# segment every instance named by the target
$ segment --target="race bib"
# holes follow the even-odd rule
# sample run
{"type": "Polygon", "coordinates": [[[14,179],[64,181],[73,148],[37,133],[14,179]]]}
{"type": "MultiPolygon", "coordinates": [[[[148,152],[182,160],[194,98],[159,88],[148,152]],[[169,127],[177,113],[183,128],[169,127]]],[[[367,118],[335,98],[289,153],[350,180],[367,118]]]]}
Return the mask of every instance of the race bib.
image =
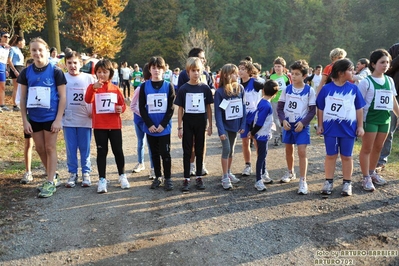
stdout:
{"type": "Polygon", "coordinates": [[[249,92],[247,93],[245,93],[244,96],[246,108],[247,113],[250,112],[254,112],[256,109],[256,100],[253,93],[249,92]]]}
{"type": "Polygon", "coordinates": [[[393,95],[391,90],[386,90],[376,89],[375,92],[374,109],[377,110],[382,110],[389,111],[393,110],[393,95]]]}
{"type": "Polygon", "coordinates": [[[188,93],[186,94],[185,111],[187,113],[205,113],[205,107],[204,98],[204,94],[202,93],[188,93]]]}
{"type": "Polygon", "coordinates": [[[82,88],[71,88],[67,90],[67,96],[68,102],[67,100],[68,106],[66,107],[72,108],[80,106],[85,106],[84,97],[84,89],[82,88]]]}
{"type": "Polygon", "coordinates": [[[149,114],[160,113],[166,113],[167,107],[167,94],[165,93],[158,93],[154,94],[148,94],[147,97],[148,112],[149,114]]]}
{"type": "Polygon", "coordinates": [[[231,120],[241,118],[243,117],[243,111],[242,100],[240,99],[235,99],[233,100],[227,100],[229,103],[226,109],[225,110],[225,116],[226,120],[231,120]]]}
{"type": "Polygon", "coordinates": [[[299,96],[294,95],[290,95],[289,100],[285,105],[286,107],[285,111],[290,123],[292,123],[296,122],[296,120],[302,113],[304,105],[301,97],[299,96]]]}
{"type": "Polygon", "coordinates": [[[326,99],[326,103],[324,111],[324,116],[325,116],[324,120],[332,119],[336,119],[345,120],[346,118],[346,110],[348,107],[348,102],[344,102],[346,101],[342,98],[339,98],[331,96],[327,96],[326,99]]]}
{"type": "Polygon", "coordinates": [[[7,64],[8,57],[9,53],[9,49],[4,48],[0,47],[0,63],[7,64]]]}
{"type": "Polygon", "coordinates": [[[96,113],[99,114],[111,113],[115,113],[115,105],[117,102],[117,94],[113,93],[97,93],[95,95],[96,113]]]}
{"type": "Polygon", "coordinates": [[[27,108],[44,108],[48,109],[50,108],[51,88],[49,87],[30,87],[28,90],[27,108]]]}

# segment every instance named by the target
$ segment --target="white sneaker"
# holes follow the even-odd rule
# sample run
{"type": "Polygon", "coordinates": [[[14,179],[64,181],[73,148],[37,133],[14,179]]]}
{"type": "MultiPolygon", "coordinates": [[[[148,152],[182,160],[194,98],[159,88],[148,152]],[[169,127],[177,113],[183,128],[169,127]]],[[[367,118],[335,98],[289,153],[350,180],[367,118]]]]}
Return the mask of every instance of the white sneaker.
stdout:
{"type": "Polygon", "coordinates": [[[84,187],[89,187],[91,186],[91,182],[90,175],[89,173],[84,173],[82,176],[82,181],[81,186],[84,187]]]}
{"type": "Polygon", "coordinates": [[[108,180],[104,178],[100,178],[99,182],[98,183],[97,193],[107,193],[107,186],[108,180]]]}
{"type": "Polygon", "coordinates": [[[321,194],[328,195],[330,195],[332,193],[333,187],[333,183],[331,183],[327,180],[326,180],[323,185],[323,187],[321,191],[321,194]]]}
{"type": "Polygon", "coordinates": [[[76,173],[70,173],[70,176],[68,180],[65,185],[65,187],[70,188],[76,187],[75,186],[77,182],[78,177],[76,173]]]}
{"type": "Polygon", "coordinates": [[[263,182],[262,179],[258,181],[255,183],[255,188],[259,191],[266,191],[266,187],[263,182]]]}
{"type": "Polygon", "coordinates": [[[203,164],[202,169],[202,176],[207,175],[209,173],[207,169],[205,168],[205,164],[203,164]]]}
{"type": "Polygon", "coordinates": [[[387,181],[380,176],[380,175],[375,172],[374,173],[370,175],[371,179],[374,184],[382,186],[383,185],[387,184],[387,181]]]}
{"type": "Polygon", "coordinates": [[[137,163],[135,167],[133,168],[133,172],[136,173],[138,173],[142,171],[143,170],[145,170],[145,166],[144,163],[137,163]]]}
{"type": "Polygon", "coordinates": [[[296,175],[295,172],[291,173],[288,171],[286,171],[284,175],[281,179],[281,183],[288,183],[292,180],[296,179],[296,175]]]}
{"type": "Polygon", "coordinates": [[[229,190],[233,188],[231,181],[229,177],[225,178],[223,178],[222,181],[222,185],[225,190],[229,190]]]}
{"type": "Polygon", "coordinates": [[[245,176],[250,176],[252,172],[251,166],[250,165],[246,165],[242,172],[242,175],[245,176]]]}
{"type": "Polygon", "coordinates": [[[366,177],[364,177],[363,180],[362,185],[364,189],[364,190],[372,192],[376,189],[375,188],[373,184],[372,180],[370,176],[366,177]]]}
{"type": "Polygon", "coordinates": [[[190,163],[190,176],[196,176],[196,169],[194,163],[190,163]]]}
{"type": "Polygon", "coordinates": [[[351,196],[352,194],[352,187],[351,182],[347,182],[343,184],[343,188],[341,194],[341,195],[346,196],[351,196]]]}
{"type": "Polygon", "coordinates": [[[149,178],[150,180],[154,180],[155,178],[155,173],[154,168],[152,168],[150,169],[149,178]]]}
{"type": "Polygon", "coordinates": [[[230,173],[228,173],[228,176],[232,184],[233,182],[234,184],[240,182],[240,178],[239,180],[234,174],[230,173]]]}
{"type": "Polygon", "coordinates": [[[263,183],[267,184],[271,184],[275,181],[269,177],[269,174],[267,170],[266,171],[265,173],[261,175],[261,177],[263,181],[263,183]]]}
{"type": "Polygon", "coordinates": [[[308,194],[308,187],[307,182],[301,179],[299,181],[299,188],[297,193],[301,195],[305,195],[308,194]]]}
{"type": "Polygon", "coordinates": [[[33,177],[31,172],[25,172],[24,176],[23,177],[20,182],[22,184],[26,184],[33,181],[33,177]]]}
{"type": "Polygon", "coordinates": [[[121,174],[119,177],[119,183],[121,184],[121,188],[123,189],[127,189],[130,188],[130,185],[127,179],[126,174],[121,174]]]}

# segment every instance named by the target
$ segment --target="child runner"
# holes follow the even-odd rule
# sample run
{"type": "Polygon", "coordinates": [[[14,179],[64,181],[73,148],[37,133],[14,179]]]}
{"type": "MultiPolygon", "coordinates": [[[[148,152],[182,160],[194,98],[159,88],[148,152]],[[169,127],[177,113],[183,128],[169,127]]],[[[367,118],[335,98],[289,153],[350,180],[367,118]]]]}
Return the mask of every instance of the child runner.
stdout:
{"type": "Polygon", "coordinates": [[[220,88],[216,90],[214,100],[216,125],[218,130],[219,137],[222,143],[222,152],[221,161],[223,174],[222,179],[222,185],[225,190],[232,189],[232,183],[237,183],[240,181],[231,171],[231,166],[236,142],[237,132],[241,133],[244,132],[245,124],[245,105],[243,100],[244,90],[242,86],[237,83],[238,75],[238,67],[233,64],[225,64],[221,70],[220,77],[220,88]]]}
{"type": "Polygon", "coordinates": [[[4,111],[10,111],[10,109],[6,106],[5,105],[5,88],[6,80],[7,66],[8,56],[10,51],[10,47],[8,43],[10,39],[10,34],[6,32],[1,32],[0,49],[0,113],[4,111]]]}
{"type": "Polygon", "coordinates": [[[352,196],[352,190],[351,179],[353,168],[352,152],[356,136],[361,137],[364,133],[362,120],[363,116],[363,107],[365,103],[361,94],[357,86],[349,82],[352,78],[354,66],[350,60],[346,59],[340,59],[333,64],[331,72],[331,77],[333,81],[323,86],[317,97],[316,103],[319,110],[317,133],[324,135],[326,154],[324,167],[326,179],[322,188],[321,193],[327,195],[332,194],[334,173],[336,166],[336,161],[339,152],[342,161],[343,187],[341,194],[345,196],[352,196]]]}
{"type": "Polygon", "coordinates": [[[171,139],[170,137],[172,124],[171,119],[173,115],[174,109],[173,103],[175,96],[173,85],[168,82],[163,80],[163,74],[165,70],[165,60],[161,57],[152,57],[148,64],[151,75],[151,80],[148,80],[140,85],[139,104],[140,114],[145,124],[144,128],[152,155],[152,159],[156,176],[151,185],[150,189],[155,189],[163,183],[161,168],[160,156],[162,159],[165,181],[164,188],[168,191],[173,190],[173,184],[171,178],[171,157],[170,153],[171,145],[171,139]]]}
{"type": "Polygon", "coordinates": [[[65,113],[63,119],[63,128],[67,154],[67,161],[68,171],[70,175],[68,180],[65,186],[69,188],[73,188],[77,182],[78,178],[78,160],[77,153],[79,148],[80,158],[80,162],[82,173],[82,187],[87,187],[91,186],[90,174],[91,170],[90,151],[90,145],[92,134],[92,121],[91,116],[92,112],[91,105],[86,103],[84,100],[87,88],[89,85],[94,83],[94,78],[89,74],[79,72],[83,62],[80,56],[76,51],[74,51],[65,55],[66,65],[68,72],[64,74],[67,81],[66,92],[67,99],[65,113]]]}
{"type": "Polygon", "coordinates": [[[304,83],[309,68],[308,63],[304,60],[299,60],[290,66],[292,81],[293,83],[282,90],[278,104],[278,114],[283,130],[283,137],[282,142],[285,143],[286,159],[288,170],[281,179],[281,183],[287,183],[296,178],[294,167],[294,144],[296,144],[298,149],[300,176],[298,194],[307,194],[308,190],[306,181],[307,167],[308,163],[306,151],[307,145],[310,144],[310,129],[309,125],[316,113],[315,92],[312,87],[304,83]]]}
{"type": "Polygon", "coordinates": [[[212,133],[212,113],[210,104],[214,103],[212,93],[208,85],[204,83],[202,83],[200,77],[204,67],[199,57],[191,57],[187,59],[186,67],[186,71],[189,77],[189,81],[179,88],[179,92],[174,103],[179,106],[178,113],[178,136],[181,140],[182,138],[184,170],[184,180],[182,189],[183,193],[189,191],[190,177],[190,161],[193,145],[195,145],[196,167],[196,187],[199,191],[205,189],[201,176],[202,174],[203,159],[205,136],[205,131],[207,131],[209,137],[212,133]],[[207,119],[208,121],[208,128],[207,125],[207,119]]]}
{"type": "MultiPolygon", "coordinates": [[[[146,140],[145,125],[144,121],[141,117],[139,107],[139,99],[140,85],[135,89],[130,106],[130,107],[134,115],[133,121],[135,129],[137,141],[137,152],[138,162],[133,169],[133,173],[138,173],[145,169],[144,160],[144,145],[146,140]]],[[[149,147],[148,149],[150,160],[150,168],[149,179],[154,179],[155,177],[154,167],[153,165],[151,149],[149,147]]],[[[151,75],[148,68],[148,63],[143,66],[143,75],[145,81],[150,79],[151,75]]]]}
{"type": "Polygon", "coordinates": [[[270,101],[279,90],[277,81],[269,80],[264,85],[263,92],[263,96],[257,105],[254,121],[254,125],[250,132],[248,133],[248,137],[255,137],[257,144],[257,154],[256,169],[256,177],[255,188],[259,191],[265,191],[266,189],[265,182],[262,176],[266,171],[266,158],[268,147],[268,141],[271,137],[271,129],[273,122],[273,112],[272,107],[270,101]]]}
{"type": "Polygon", "coordinates": [[[20,109],[16,103],[16,94],[18,86],[17,79],[17,78],[24,67],[24,56],[21,50],[25,47],[25,40],[24,38],[17,35],[14,35],[12,43],[11,41],[11,46],[10,53],[8,57],[8,64],[10,69],[10,73],[9,73],[12,80],[13,86],[12,100],[13,102],[13,111],[19,111],[20,109]]]}
{"type": "MultiPolygon", "coordinates": [[[[28,134],[24,133],[24,157],[25,169],[25,173],[23,177],[20,182],[22,184],[26,184],[32,181],[33,181],[33,177],[31,169],[32,156],[33,144],[33,140],[31,134],[28,134]]],[[[20,106],[21,84],[18,84],[16,95],[16,102],[17,106],[20,106]]],[[[26,67],[30,66],[35,61],[31,58],[26,61],[26,67]]]]}
{"type": "Polygon", "coordinates": [[[25,134],[32,134],[35,144],[36,149],[43,164],[46,169],[47,176],[47,180],[40,189],[38,196],[46,198],[52,196],[56,190],[56,186],[60,185],[58,174],[56,174],[57,162],[57,153],[56,144],[58,133],[62,128],[62,117],[64,113],[66,100],[66,90],[65,88],[66,80],[63,72],[49,63],[48,58],[49,56],[47,43],[42,38],[33,38],[30,43],[30,51],[31,55],[34,60],[34,64],[24,69],[18,77],[18,83],[21,84],[21,112],[25,134]]]}
{"type": "Polygon", "coordinates": [[[133,82],[133,86],[135,90],[143,81],[143,73],[144,72],[140,71],[138,64],[134,64],[132,76],[133,82]]]}
{"type": "Polygon", "coordinates": [[[279,91],[276,95],[271,101],[271,102],[273,109],[273,118],[276,128],[276,133],[275,131],[276,136],[274,138],[274,146],[278,146],[280,140],[282,143],[282,127],[278,116],[277,107],[279,99],[283,89],[284,89],[290,84],[290,80],[288,76],[284,73],[286,65],[286,61],[281,57],[278,57],[274,60],[273,65],[274,73],[270,75],[270,80],[274,80],[278,83],[279,87],[279,91]]]}
{"type": "MultiPolygon", "coordinates": [[[[242,139],[242,148],[245,165],[245,167],[241,174],[244,176],[250,176],[252,172],[251,163],[251,159],[250,138],[248,138],[248,133],[252,130],[255,113],[257,105],[262,96],[263,84],[251,77],[253,71],[253,65],[250,61],[246,60],[242,60],[238,66],[241,83],[244,88],[244,100],[246,107],[246,118],[245,131],[240,135],[242,139]]],[[[264,178],[268,178],[265,175],[264,178]]]]}
{"type": "Polygon", "coordinates": [[[361,150],[359,156],[361,169],[363,176],[363,188],[367,191],[375,191],[373,183],[377,185],[384,185],[388,182],[375,172],[379,156],[389,131],[391,118],[390,111],[393,111],[396,116],[399,116],[399,112],[398,103],[395,97],[397,95],[393,79],[385,74],[389,67],[391,60],[391,56],[385,49],[379,49],[372,52],[370,56],[370,62],[369,67],[372,74],[359,83],[359,88],[366,102],[363,115],[364,127],[365,132],[363,137],[361,150]]]}
{"type": "Polygon", "coordinates": [[[86,103],[92,103],[92,126],[94,130],[94,135],[97,148],[97,166],[99,178],[97,193],[106,193],[108,180],[106,178],[106,164],[108,149],[108,140],[110,141],[118,171],[120,184],[122,189],[131,188],[125,173],[125,160],[122,145],[122,122],[120,116],[126,109],[124,98],[118,87],[111,83],[114,71],[111,61],[105,59],[97,62],[95,66],[95,72],[98,81],[87,88],[85,99],[86,103]]]}

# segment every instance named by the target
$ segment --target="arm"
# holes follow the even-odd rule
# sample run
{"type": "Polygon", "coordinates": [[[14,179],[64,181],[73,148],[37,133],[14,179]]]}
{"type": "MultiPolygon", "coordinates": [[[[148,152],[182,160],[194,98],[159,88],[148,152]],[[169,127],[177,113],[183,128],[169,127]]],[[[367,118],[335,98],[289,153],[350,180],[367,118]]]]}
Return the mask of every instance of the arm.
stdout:
{"type": "Polygon", "coordinates": [[[86,103],[90,103],[89,104],[94,102],[94,96],[96,89],[95,90],[93,84],[90,84],[87,89],[86,91],[85,100],[86,103]]]}
{"type": "Polygon", "coordinates": [[[51,128],[51,132],[57,132],[62,129],[62,117],[63,117],[66,105],[66,85],[64,84],[57,86],[57,88],[59,99],[58,109],[56,118],[52,124],[51,128]]]}
{"type": "Polygon", "coordinates": [[[131,111],[137,115],[141,116],[140,115],[139,106],[139,99],[140,85],[139,88],[138,86],[134,92],[131,102],[130,107],[131,111]]]}
{"type": "Polygon", "coordinates": [[[183,134],[183,130],[182,119],[184,111],[182,106],[179,106],[178,111],[178,135],[179,139],[182,139],[183,134]]]}
{"type": "Polygon", "coordinates": [[[10,67],[10,68],[14,73],[17,78],[19,75],[19,73],[13,64],[12,59],[12,58],[14,54],[14,53],[13,49],[10,49],[9,57],[8,58],[7,63],[10,67]]]}
{"type": "Polygon", "coordinates": [[[302,123],[303,127],[305,127],[309,125],[311,121],[314,117],[316,113],[316,106],[314,105],[310,106],[309,107],[308,112],[306,116],[300,121],[302,123]]]}
{"type": "MultiPolygon", "coordinates": [[[[225,138],[225,131],[223,123],[223,112],[221,108],[219,106],[220,104],[223,100],[222,95],[221,97],[220,92],[216,92],[215,94],[214,101],[214,109],[216,125],[218,132],[219,137],[221,137],[223,134],[225,138]]],[[[225,139],[220,138],[223,140],[225,139]]]]}
{"type": "Polygon", "coordinates": [[[206,107],[207,111],[208,124],[207,133],[208,131],[208,136],[211,136],[212,134],[212,111],[210,103],[209,105],[208,103],[206,107]]]}
{"type": "Polygon", "coordinates": [[[169,87],[169,94],[167,110],[163,119],[160,124],[163,128],[166,128],[167,125],[171,119],[173,115],[174,111],[174,105],[175,93],[173,85],[170,82],[169,87]]]}
{"type": "Polygon", "coordinates": [[[27,87],[26,85],[20,84],[21,90],[20,102],[25,104],[21,104],[20,106],[24,131],[27,134],[31,134],[33,131],[29,122],[27,118],[27,110],[26,105],[27,87]]]}
{"type": "Polygon", "coordinates": [[[285,121],[285,117],[284,110],[285,102],[279,101],[278,100],[277,111],[278,117],[282,125],[283,123],[284,119],[285,121]]]}
{"type": "MultiPolygon", "coordinates": [[[[317,119],[318,121],[317,134],[320,135],[324,132],[323,123],[323,110],[319,109],[317,109],[317,119]]],[[[362,122],[362,117],[361,120],[362,122]]]]}
{"type": "Polygon", "coordinates": [[[361,108],[356,110],[357,127],[356,134],[359,138],[360,137],[364,135],[363,122],[363,108],[361,108]]]}

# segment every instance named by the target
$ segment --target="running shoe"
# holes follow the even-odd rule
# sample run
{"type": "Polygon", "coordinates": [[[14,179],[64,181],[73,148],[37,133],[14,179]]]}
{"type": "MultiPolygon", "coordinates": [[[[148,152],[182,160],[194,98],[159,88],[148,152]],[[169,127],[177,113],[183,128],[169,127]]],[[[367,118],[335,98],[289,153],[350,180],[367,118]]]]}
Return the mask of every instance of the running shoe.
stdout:
{"type": "Polygon", "coordinates": [[[288,183],[292,180],[295,180],[296,179],[296,175],[293,171],[293,173],[291,173],[288,171],[286,171],[284,175],[281,179],[281,183],[288,183]]]}
{"type": "Polygon", "coordinates": [[[254,185],[257,190],[260,191],[266,191],[266,187],[263,182],[261,178],[260,180],[256,181],[255,185],[254,185]]]}
{"type": "Polygon", "coordinates": [[[119,183],[121,184],[121,188],[123,189],[127,189],[130,188],[130,185],[127,179],[126,174],[121,174],[119,177],[119,183]]]}
{"type": "Polygon", "coordinates": [[[56,191],[56,187],[52,182],[48,182],[48,181],[44,183],[38,195],[38,197],[43,198],[47,198],[52,196],[56,191]]]}
{"type": "Polygon", "coordinates": [[[70,173],[70,178],[69,176],[67,183],[66,181],[65,187],[70,188],[76,187],[75,186],[77,182],[78,177],[76,173],[70,173]]]}
{"type": "Polygon", "coordinates": [[[246,165],[242,172],[242,176],[250,176],[252,172],[251,166],[250,165],[246,165]]]}
{"type": "Polygon", "coordinates": [[[297,193],[300,195],[304,195],[308,194],[308,186],[306,181],[301,179],[299,181],[299,188],[297,193]]]}
{"type": "Polygon", "coordinates": [[[231,180],[229,177],[225,177],[227,178],[222,178],[221,182],[222,182],[223,189],[228,190],[232,189],[233,188],[231,180]]]}
{"type": "Polygon", "coordinates": [[[370,176],[366,176],[368,177],[364,177],[362,183],[362,187],[363,185],[364,190],[372,192],[376,189],[375,188],[373,184],[372,180],[370,176]]]}
{"type": "Polygon", "coordinates": [[[108,180],[102,177],[99,180],[98,184],[97,193],[107,193],[107,188],[108,180]]]}
{"type": "Polygon", "coordinates": [[[82,177],[82,181],[81,186],[84,187],[90,187],[91,185],[91,181],[90,174],[88,173],[83,173],[82,177]]]}
{"type": "Polygon", "coordinates": [[[22,184],[28,184],[28,183],[33,181],[33,177],[31,172],[25,172],[25,175],[24,173],[23,177],[20,182],[22,184]]]}
{"type": "Polygon", "coordinates": [[[346,196],[351,196],[352,194],[352,186],[351,182],[346,182],[343,184],[343,188],[341,194],[341,195],[346,196]]]}
{"type": "Polygon", "coordinates": [[[326,180],[323,185],[323,187],[321,191],[321,194],[328,195],[330,195],[332,193],[333,187],[333,183],[330,183],[330,182],[326,180]]]}

